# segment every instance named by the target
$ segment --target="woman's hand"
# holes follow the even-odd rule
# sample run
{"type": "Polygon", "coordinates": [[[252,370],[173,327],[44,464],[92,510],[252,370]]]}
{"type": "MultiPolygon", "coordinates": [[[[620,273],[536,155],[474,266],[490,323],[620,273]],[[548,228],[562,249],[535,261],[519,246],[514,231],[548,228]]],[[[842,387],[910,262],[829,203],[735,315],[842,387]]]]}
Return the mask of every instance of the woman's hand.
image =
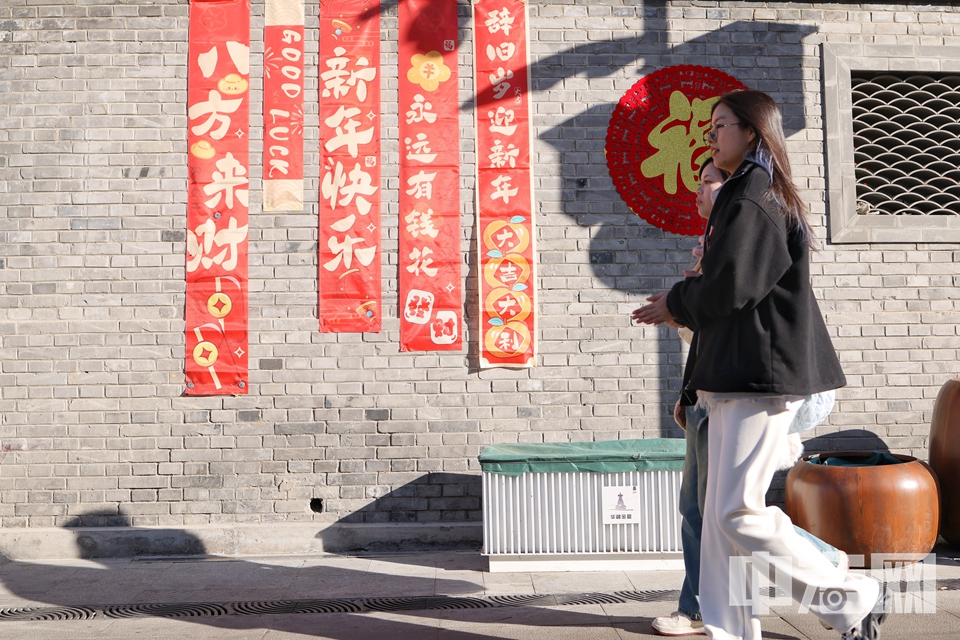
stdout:
{"type": "Polygon", "coordinates": [[[652,295],[646,299],[652,304],[650,304],[635,310],[632,314],[633,321],[637,323],[656,325],[661,324],[665,324],[675,328],[680,326],[672,316],[669,311],[666,304],[667,292],[663,292],[652,295]]]}
{"type": "Polygon", "coordinates": [[[673,416],[675,421],[682,429],[686,430],[687,427],[686,422],[686,412],[685,407],[680,405],[680,399],[678,398],[674,408],[674,412],[673,416]]]}

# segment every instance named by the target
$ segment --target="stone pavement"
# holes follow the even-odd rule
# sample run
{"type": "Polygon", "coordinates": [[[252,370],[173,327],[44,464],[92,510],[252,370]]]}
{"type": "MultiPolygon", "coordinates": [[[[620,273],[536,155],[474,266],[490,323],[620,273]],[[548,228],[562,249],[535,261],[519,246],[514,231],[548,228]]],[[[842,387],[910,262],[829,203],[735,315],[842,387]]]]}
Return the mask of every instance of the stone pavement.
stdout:
{"type": "MultiPolygon", "coordinates": [[[[568,640],[634,640],[662,637],[653,634],[650,620],[673,610],[683,573],[670,571],[624,571],[577,573],[488,573],[484,558],[475,551],[435,551],[431,552],[295,557],[168,558],[87,560],[12,561],[0,566],[0,639],[172,639],[203,638],[258,639],[313,638],[339,640],[477,640],[485,638],[568,640]]],[[[922,593],[935,612],[893,614],[884,627],[883,640],[960,638],[960,561],[940,553],[936,566],[937,589],[928,588],[922,593]]],[[[839,638],[839,633],[823,630],[811,614],[799,615],[795,604],[763,618],[764,638],[825,640],[839,638]]]]}

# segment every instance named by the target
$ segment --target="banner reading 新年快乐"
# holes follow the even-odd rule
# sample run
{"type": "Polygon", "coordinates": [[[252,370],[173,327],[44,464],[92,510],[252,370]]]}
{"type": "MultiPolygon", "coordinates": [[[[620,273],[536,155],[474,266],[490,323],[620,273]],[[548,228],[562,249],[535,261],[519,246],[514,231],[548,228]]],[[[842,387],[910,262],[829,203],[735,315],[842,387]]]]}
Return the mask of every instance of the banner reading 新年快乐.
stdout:
{"type": "Polygon", "coordinates": [[[476,96],[478,232],[480,312],[480,366],[534,366],[536,352],[535,230],[533,218],[533,188],[531,158],[531,120],[526,3],[521,0],[477,0],[474,5],[475,43],[475,92],[476,96]]]}
{"type": "Polygon", "coordinates": [[[263,107],[264,129],[263,160],[263,211],[299,211],[303,209],[303,139],[304,7],[303,0],[266,0],[265,12],[263,68],[263,107]]]}
{"type": "Polygon", "coordinates": [[[248,365],[247,278],[249,84],[249,0],[190,1],[187,111],[188,117],[188,178],[186,284],[186,393],[190,395],[247,394],[248,365]]]}
{"type": "Polygon", "coordinates": [[[400,351],[458,350],[462,348],[462,263],[460,241],[459,141],[457,0],[421,0],[417,2],[401,2],[398,6],[399,55],[399,137],[400,141],[399,194],[399,281],[400,351]]]}
{"type": "Polygon", "coordinates": [[[319,24],[320,205],[319,210],[319,324],[321,332],[380,332],[382,319],[381,266],[380,125],[380,5],[378,1],[360,0],[322,3],[319,24]]]}

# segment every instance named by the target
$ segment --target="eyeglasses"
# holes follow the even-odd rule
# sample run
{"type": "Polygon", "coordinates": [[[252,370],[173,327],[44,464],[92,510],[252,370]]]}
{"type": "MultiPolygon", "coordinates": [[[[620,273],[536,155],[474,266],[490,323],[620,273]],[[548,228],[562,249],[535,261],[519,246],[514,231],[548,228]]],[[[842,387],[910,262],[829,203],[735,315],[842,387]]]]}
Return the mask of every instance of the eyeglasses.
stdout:
{"type": "Polygon", "coordinates": [[[728,123],[715,125],[710,129],[703,133],[703,138],[704,142],[708,144],[717,140],[719,130],[725,127],[742,124],[739,122],[728,123]]]}

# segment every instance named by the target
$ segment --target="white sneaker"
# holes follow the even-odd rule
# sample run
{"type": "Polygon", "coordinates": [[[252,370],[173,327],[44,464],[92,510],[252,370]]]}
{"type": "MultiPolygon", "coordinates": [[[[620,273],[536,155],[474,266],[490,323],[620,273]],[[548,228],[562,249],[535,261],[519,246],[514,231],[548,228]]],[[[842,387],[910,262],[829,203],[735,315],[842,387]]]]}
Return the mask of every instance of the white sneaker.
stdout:
{"type": "Polygon", "coordinates": [[[850,572],[850,560],[848,554],[841,550],[838,550],[838,555],[839,555],[837,567],[846,572],[850,572]]]}
{"type": "MultiPolygon", "coordinates": [[[[850,562],[848,554],[847,554],[841,550],[838,550],[838,562],[837,567],[846,572],[850,572],[850,562]]],[[[833,627],[824,622],[825,621],[820,620],[820,623],[823,628],[827,630],[833,630],[833,627]]]]}
{"type": "Polygon", "coordinates": [[[652,624],[653,629],[659,634],[669,636],[702,635],[706,635],[704,628],[703,622],[699,620],[694,620],[677,611],[668,616],[663,616],[655,618],[652,624]]]}

